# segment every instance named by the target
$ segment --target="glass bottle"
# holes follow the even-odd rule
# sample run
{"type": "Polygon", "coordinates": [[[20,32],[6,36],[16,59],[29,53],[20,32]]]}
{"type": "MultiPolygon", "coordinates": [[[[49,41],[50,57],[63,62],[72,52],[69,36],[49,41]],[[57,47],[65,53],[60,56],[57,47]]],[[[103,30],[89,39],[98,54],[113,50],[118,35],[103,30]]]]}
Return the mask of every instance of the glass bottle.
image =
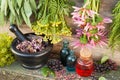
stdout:
{"type": "Polygon", "coordinates": [[[69,72],[74,72],[75,70],[75,68],[76,56],[74,55],[74,51],[72,50],[70,50],[70,54],[67,58],[67,60],[66,67],[69,72]]]}
{"type": "Polygon", "coordinates": [[[76,73],[81,76],[86,77],[91,75],[94,69],[92,68],[94,68],[93,65],[92,53],[91,52],[88,48],[84,48],[82,49],[81,49],[80,53],[80,57],[77,59],[76,64],[76,73]]]}
{"type": "Polygon", "coordinates": [[[63,40],[63,46],[60,52],[60,59],[63,65],[66,66],[66,60],[69,54],[69,48],[68,47],[69,43],[66,39],[64,42],[63,40]]]}

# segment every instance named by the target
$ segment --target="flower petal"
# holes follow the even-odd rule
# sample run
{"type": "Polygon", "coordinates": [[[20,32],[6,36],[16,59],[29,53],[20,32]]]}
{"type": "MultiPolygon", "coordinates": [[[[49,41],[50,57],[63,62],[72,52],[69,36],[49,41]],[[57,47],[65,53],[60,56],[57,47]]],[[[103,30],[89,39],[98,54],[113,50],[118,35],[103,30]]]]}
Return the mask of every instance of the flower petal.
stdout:
{"type": "Polygon", "coordinates": [[[93,16],[98,13],[94,12],[96,11],[90,10],[85,11],[87,12],[88,16],[93,17],[95,17],[93,16]]]}
{"type": "Polygon", "coordinates": [[[75,9],[74,11],[79,11],[81,9],[79,7],[73,6],[71,7],[75,9]]]}
{"type": "Polygon", "coordinates": [[[109,18],[104,18],[103,21],[105,23],[112,23],[112,20],[109,18]]]}

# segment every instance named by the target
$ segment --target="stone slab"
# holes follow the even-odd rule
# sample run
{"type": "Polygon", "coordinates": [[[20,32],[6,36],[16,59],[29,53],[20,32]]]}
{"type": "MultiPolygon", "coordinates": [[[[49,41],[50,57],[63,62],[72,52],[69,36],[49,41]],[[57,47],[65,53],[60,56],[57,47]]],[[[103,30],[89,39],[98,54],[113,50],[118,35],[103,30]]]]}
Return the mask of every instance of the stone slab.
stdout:
{"type": "MultiPolygon", "coordinates": [[[[57,79],[49,77],[43,77],[41,74],[41,73],[40,69],[34,70],[29,70],[24,68],[17,62],[13,63],[12,65],[4,67],[5,68],[0,68],[0,80],[57,80],[57,79]]],[[[95,73],[95,76],[98,77],[102,76],[106,78],[108,80],[120,80],[120,75],[119,77],[120,73],[120,69],[119,67],[117,71],[112,71],[108,73],[103,74],[99,73],[95,73]]],[[[82,77],[79,79],[74,79],[77,80],[92,80],[91,77],[82,77]]],[[[60,79],[63,80],[65,79],[60,79]]]]}

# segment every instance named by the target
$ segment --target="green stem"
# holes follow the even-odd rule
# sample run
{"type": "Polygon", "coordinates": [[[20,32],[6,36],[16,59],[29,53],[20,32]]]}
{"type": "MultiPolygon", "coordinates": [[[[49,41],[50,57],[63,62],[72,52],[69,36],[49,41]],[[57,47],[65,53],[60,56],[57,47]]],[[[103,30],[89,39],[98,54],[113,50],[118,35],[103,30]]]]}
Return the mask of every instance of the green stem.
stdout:
{"type": "Polygon", "coordinates": [[[99,10],[100,0],[97,0],[97,5],[96,12],[100,11],[99,10]]]}
{"type": "Polygon", "coordinates": [[[59,14],[60,10],[60,2],[61,1],[57,0],[58,4],[57,5],[58,9],[57,7],[57,16],[59,14]]]}
{"type": "MultiPolygon", "coordinates": [[[[63,24],[64,25],[66,24],[64,23],[65,21],[64,14],[60,14],[58,13],[59,18],[60,16],[60,20],[64,22],[62,22],[63,24]]],[[[59,11],[57,11],[60,12],[60,7],[60,6],[63,7],[60,5],[58,7],[58,9],[59,11]]],[[[62,4],[65,4],[64,0],[63,2],[62,0],[62,4]]],[[[59,4],[60,4],[60,2],[58,3],[59,4]]],[[[60,0],[58,0],[58,1],[59,1],[60,0]]],[[[64,26],[63,26],[63,27],[64,27],[64,26]]]]}
{"type": "MultiPolygon", "coordinates": [[[[55,27],[53,28],[53,32],[54,34],[52,35],[56,35],[56,25],[52,27],[55,27]]],[[[58,18],[57,14],[56,13],[54,23],[56,23],[58,18]]]]}
{"type": "Polygon", "coordinates": [[[95,16],[95,14],[92,19],[93,19],[92,25],[94,25],[92,26],[96,25],[95,16]]]}
{"type": "Polygon", "coordinates": [[[90,8],[92,11],[92,0],[90,0],[90,8]]]}
{"type": "MultiPolygon", "coordinates": [[[[92,0],[92,10],[96,12],[98,12],[99,8],[99,5],[100,1],[98,0],[92,0]]],[[[93,18],[92,17],[93,21],[93,25],[97,24],[96,23],[95,18],[95,14],[93,18]]]]}
{"type": "Polygon", "coordinates": [[[96,11],[96,0],[91,0],[92,2],[92,10],[95,11],[96,11]]]}
{"type": "Polygon", "coordinates": [[[47,10],[48,2],[48,0],[45,0],[45,8],[42,18],[45,18],[47,10]]]}
{"type": "Polygon", "coordinates": [[[84,0],[84,5],[87,1],[88,0],[84,0]]]}

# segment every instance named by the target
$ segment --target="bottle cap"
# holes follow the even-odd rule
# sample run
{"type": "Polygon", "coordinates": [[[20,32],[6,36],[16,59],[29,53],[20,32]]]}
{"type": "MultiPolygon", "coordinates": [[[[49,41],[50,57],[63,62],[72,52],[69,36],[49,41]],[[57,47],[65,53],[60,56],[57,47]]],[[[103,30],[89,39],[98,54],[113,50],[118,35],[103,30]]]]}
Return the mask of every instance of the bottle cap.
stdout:
{"type": "Polygon", "coordinates": [[[92,57],[92,53],[91,50],[85,47],[84,49],[83,47],[80,51],[80,58],[84,60],[88,60],[92,57]]]}
{"type": "Polygon", "coordinates": [[[64,40],[63,43],[64,44],[69,44],[69,41],[68,40],[64,40]]]}
{"type": "Polygon", "coordinates": [[[70,50],[70,55],[73,55],[74,53],[74,51],[72,50],[70,50]]]}
{"type": "Polygon", "coordinates": [[[69,46],[69,42],[66,40],[64,40],[63,43],[63,47],[66,48],[69,46]]]}

